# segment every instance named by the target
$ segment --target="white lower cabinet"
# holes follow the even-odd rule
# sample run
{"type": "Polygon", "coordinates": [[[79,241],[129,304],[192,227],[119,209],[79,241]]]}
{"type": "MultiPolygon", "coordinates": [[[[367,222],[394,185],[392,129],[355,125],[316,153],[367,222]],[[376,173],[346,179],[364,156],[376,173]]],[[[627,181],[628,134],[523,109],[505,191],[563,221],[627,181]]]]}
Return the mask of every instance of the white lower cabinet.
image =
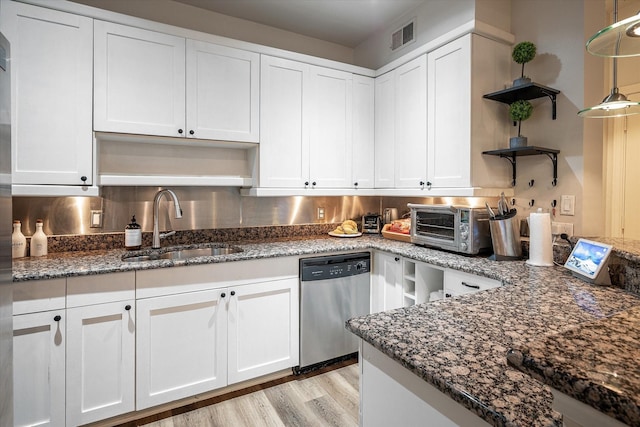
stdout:
{"type": "Polygon", "coordinates": [[[61,309],[13,316],[13,331],[14,413],[14,426],[65,426],[65,346],[66,340],[65,321],[65,310],[61,309]]]}
{"type": "Polygon", "coordinates": [[[126,413],[134,409],[135,312],[134,307],[135,272],[121,273],[26,282],[15,284],[14,293],[14,426],[28,425],[76,426],[126,413]]]}
{"type": "Polygon", "coordinates": [[[66,376],[67,401],[66,410],[67,425],[74,426],[85,424],[128,412],[134,411],[135,319],[134,300],[129,300],[67,309],[67,343],[66,376]]]}
{"type": "Polygon", "coordinates": [[[142,409],[193,395],[226,385],[226,328],[227,317],[224,305],[225,291],[217,289],[145,299],[137,301],[137,325],[138,329],[136,374],[137,378],[136,397],[136,409],[142,409]]]}
{"type": "Polygon", "coordinates": [[[139,410],[195,395],[298,365],[298,290],[297,259],[278,258],[253,261],[203,265],[181,268],[179,272],[152,270],[138,272],[137,291],[136,392],[136,409],[139,410]]]}
{"type": "Polygon", "coordinates": [[[230,298],[228,304],[228,383],[232,384],[291,367],[298,364],[299,299],[298,294],[298,277],[235,287],[230,289],[230,298]]]}
{"type": "Polygon", "coordinates": [[[402,276],[402,258],[397,255],[382,252],[374,251],[373,258],[371,300],[371,312],[374,313],[399,308],[403,306],[402,276]]]}

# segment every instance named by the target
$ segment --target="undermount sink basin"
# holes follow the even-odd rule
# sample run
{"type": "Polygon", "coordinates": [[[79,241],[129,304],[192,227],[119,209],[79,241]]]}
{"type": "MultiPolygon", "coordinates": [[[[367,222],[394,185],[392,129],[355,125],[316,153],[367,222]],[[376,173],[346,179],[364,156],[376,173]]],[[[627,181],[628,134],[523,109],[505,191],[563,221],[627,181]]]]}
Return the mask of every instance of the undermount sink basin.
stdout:
{"type": "Polygon", "coordinates": [[[188,249],[173,249],[165,252],[140,255],[129,255],[125,254],[122,258],[123,261],[130,262],[138,262],[160,260],[185,260],[191,258],[205,256],[216,256],[227,255],[242,252],[243,249],[233,246],[215,246],[211,247],[188,249]]]}

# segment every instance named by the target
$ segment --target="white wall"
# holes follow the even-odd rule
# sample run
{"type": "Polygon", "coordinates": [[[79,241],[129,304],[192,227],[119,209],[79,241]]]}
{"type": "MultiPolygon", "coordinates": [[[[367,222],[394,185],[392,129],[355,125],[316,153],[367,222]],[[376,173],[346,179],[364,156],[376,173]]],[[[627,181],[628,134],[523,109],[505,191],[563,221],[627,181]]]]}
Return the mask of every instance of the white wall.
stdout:
{"type": "Polygon", "coordinates": [[[390,23],[386,27],[354,49],[354,63],[360,66],[376,69],[404,55],[414,49],[459,26],[473,19],[475,11],[475,0],[431,0],[390,23]],[[396,29],[416,18],[416,42],[392,52],[390,48],[391,40],[391,35],[396,29]]]}
{"type": "Polygon", "coordinates": [[[353,63],[353,50],[347,47],[268,26],[224,15],[168,0],[70,0],[75,2],[111,11],[203,32],[282,49],[347,63],[353,63]]]}
{"type": "MultiPolygon", "coordinates": [[[[601,92],[602,72],[601,61],[586,52],[584,46],[586,38],[601,28],[604,17],[604,0],[538,0],[534,2],[526,0],[513,0],[511,26],[517,42],[528,40],[537,44],[538,56],[525,66],[525,74],[530,76],[535,82],[558,89],[557,120],[551,121],[551,102],[546,98],[532,101],[535,108],[532,118],[522,124],[522,133],[528,137],[529,145],[533,145],[559,149],[558,174],[558,186],[551,186],[552,163],[544,156],[536,156],[518,159],[518,181],[515,191],[519,212],[529,214],[529,200],[535,200],[534,210],[538,208],[550,209],[552,199],[559,204],[562,195],[576,195],[576,216],[556,216],[556,221],[573,223],[575,235],[604,235],[604,211],[602,207],[602,125],[600,121],[586,120],[577,116],[577,112],[585,106],[585,100],[601,92]],[[530,189],[528,183],[532,179],[536,182],[530,189]]],[[[520,77],[520,67],[513,64],[512,78],[520,77]]]]}

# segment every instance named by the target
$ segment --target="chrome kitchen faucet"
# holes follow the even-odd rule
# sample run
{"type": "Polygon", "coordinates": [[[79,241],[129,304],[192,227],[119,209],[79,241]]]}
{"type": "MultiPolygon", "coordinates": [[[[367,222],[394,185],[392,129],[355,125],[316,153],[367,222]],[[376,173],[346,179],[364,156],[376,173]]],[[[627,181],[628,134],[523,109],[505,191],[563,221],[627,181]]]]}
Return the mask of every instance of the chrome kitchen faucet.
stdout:
{"type": "Polygon", "coordinates": [[[153,235],[152,248],[156,249],[160,248],[160,239],[173,235],[176,231],[172,231],[165,233],[159,233],[159,222],[158,218],[159,214],[159,202],[163,195],[169,194],[173,200],[175,209],[175,218],[177,219],[182,218],[182,210],[179,203],[178,199],[176,195],[172,190],[166,189],[160,189],[156,194],[154,198],[153,209],[153,235]]]}

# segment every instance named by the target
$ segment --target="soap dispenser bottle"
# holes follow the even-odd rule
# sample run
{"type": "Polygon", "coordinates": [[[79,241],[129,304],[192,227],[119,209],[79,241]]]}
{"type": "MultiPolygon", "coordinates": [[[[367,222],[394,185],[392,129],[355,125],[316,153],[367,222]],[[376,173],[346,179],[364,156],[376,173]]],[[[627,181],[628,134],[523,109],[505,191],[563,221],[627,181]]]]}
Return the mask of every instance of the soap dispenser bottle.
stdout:
{"type": "Polygon", "coordinates": [[[26,238],[21,230],[21,221],[17,220],[13,220],[12,245],[12,258],[20,258],[26,256],[26,251],[27,247],[26,238]]]}
{"type": "Polygon", "coordinates": [[[30,254],[32,257],[39,256],[43,256],[47,255],[47,237],[43,230],[43,219],[36,219],[36,231],[31,238],[31,250],[30,254]]]}
{"type": "Polygon", "coordinates": [[[135,215],[133,215],[131,221],[125,228],[125,249],[130,250],[137,250],[141,248],[142,239],[141,238],[141,226],[136,222],[135,215]]]}

